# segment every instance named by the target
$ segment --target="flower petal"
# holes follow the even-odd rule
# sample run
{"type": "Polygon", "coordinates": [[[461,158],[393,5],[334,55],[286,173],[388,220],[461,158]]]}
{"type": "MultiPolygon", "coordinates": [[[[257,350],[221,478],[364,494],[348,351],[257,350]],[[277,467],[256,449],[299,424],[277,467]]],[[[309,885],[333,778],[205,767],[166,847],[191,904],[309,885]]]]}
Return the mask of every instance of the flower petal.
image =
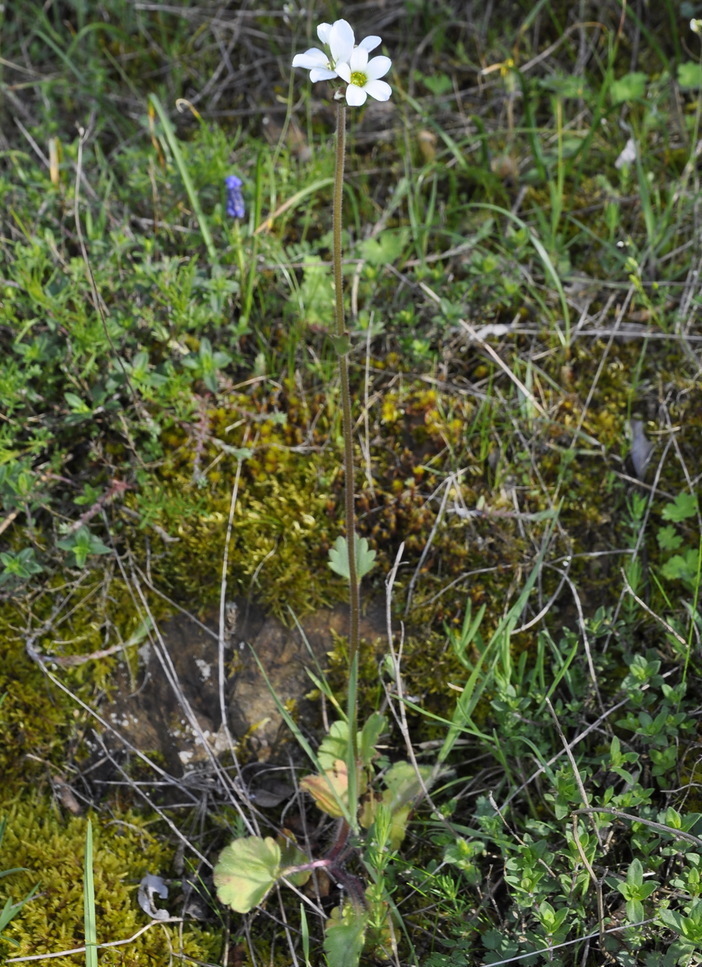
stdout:
{"type": "Polygon", "coordinates": [[[315,83],[324,80],[329,80],[337,77],[336,72],[325,68],[314,68],[310,70],[310,82],[315,83]]]}
{"type": "Polygon", "coordinates": [[[381,37],[374,35],[370,35],[362,40],[358,46],[362,47],[368,51],[371,51],[377,47],[382,41],[381,37]]]}
{"type": "Polygon", "coordinates": [[[391,86],[384,81],[372,79],[366,83],[363,90],[375,99],[381,101],[386,101],[390,98],[392,91],[391,86]]]}
{"type": "Polygon", "coordinates": [[[351,106],[360,106],[364,104],[367,98],[366,91],[362,88],[352,84],[348,84],[346,91],[346,101],[351,106]]]}
{"type": "Polygon", "coordinates": [[[295,55],[292,62],[292,67],[298,67],[310,70],[316,67],[328,68],[329,62],[328,56],[322,51],[316,48],[311,48],[303,53],[295,55]]]}
{"type": "Polygon", "coordinates": [[[343,61],[348,61],[355,44],[355,36],[353,30],[347,21],[343,20],[336,20],[329,31],[327,43],[331,51],[334,64],[343,61]]]}
{"type": "Polygon", "coordinates": [[[377,79],[382,77],[391,70],[392,63],[391,59],[385,56],[378,56],[371,59],[367,64],[365,68],[365,72],[369,79],[377,79]]]}
{"type": "Polygon", "coordinates": [[[366,49],[359,47],[355,47],[352,51],[349,59],[348,60],[350,68],[352,72],[360,72],[365,73],[368,60],[368,52],[366,49]]]}
{"type": "Polygon", "coordinates": [[[348,83],[350,83],[351,75],[351,70],[349,64],[345,62],[341,62],[336,65],[336,74],[348,83]]]}
{"type": "Polygon", "coordinates": [[[317,26],[317,34],[319,39],[324,45],[328,45],[328,35],[332,25],[327,23],[323,23],[317,26]]]}

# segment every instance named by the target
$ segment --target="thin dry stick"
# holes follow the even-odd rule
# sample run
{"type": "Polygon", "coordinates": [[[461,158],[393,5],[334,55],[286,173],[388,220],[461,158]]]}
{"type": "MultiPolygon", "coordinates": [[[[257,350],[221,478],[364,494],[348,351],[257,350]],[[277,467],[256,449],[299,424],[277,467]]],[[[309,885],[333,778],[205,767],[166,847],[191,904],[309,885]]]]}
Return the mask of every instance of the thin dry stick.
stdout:
{"type": "MultiPolygon", "coordinates": [[[[254,828],[245,815],[238,799],[246,798],[243,792],[244,784],[240,771],[238,760],[234,759],[237,770],[239,770],[238,785],[236,780],[232,781],[227,771],[222,768],[220,763],[203,732],[190,704],[183,693],[176,673],[139,580],[133,579],[130,585],[134,587],[149,622],[149,627],[153,634],[153,640],[159,646],[154,648],[156,655],[177,698],[186,716],[189,720],[194,733],[199,739],[209,758],[215,773],[219,776],[223,788],[230,787],[235,794],[234,803],[249,831],[253,833],[254,828]]],[[[125,581],[129,584],[128,578],[120,556],[116,555],[118,565],[125,581]]],[[[203,630],[216,637],[209,628],[190,616],[203,630]]],[[[114,729],[110,729],[123,743],[125,739],[114,729]]],[[[153,765],[149,759],[139,753],[141,758],[153,765]]],[[[133,786],[140,794],[144,795],[137,786],[133,786]]],[[[134,603],[138,608],[138,603],[133,594],[134,603]]],[[[254,816],[256,811],[252,809],[254,816]]]]}
{"type": "Polygon", "coordinates": [[[513,636],[519,634],[540,623],[541,621],[551,608],[554,602],[559,599],[561,590],[567,579],[565,573],[556,568],[553,569],[562,577],[559,584],[549,599],[536,615],[521,625],[512,632],[513,636]]]}
{"type": "Polygon", "coordinates": [[[624,582],[626,591],[630,594],[640,607],[655,620],[684,648],[688,648],[688,642],[663,618],[652,610],[636,593],[632,588],[628,580],[625,571],[621,570],[622,577],[624,582]]]}
{"type": "MultiPolygon", "coordinates": [[[[549,697],[545,697],[545,702],[553,719],[554,725],[563,745],[566,755],[569,760],[583,804],[587,809],[590,804],[572,749],[565,736],[561,728],[559,720],[556,714],[549,697]]],[[[593,824],[593,829],[601,846],[601,838],[595,824],[593,824]]]]}
{"type": "Polygon", "coordinates": [[[456,484],[456,476],[452,474],[441,486],[445,487],[440,507],[426,543],[424,547],[415,571],[409,583],[408,587],[406,603],[404,614],[407,616],[410,610],[413,598],[415,587],[420,575],[425,560],[428,554],[438,528],[443,519],[448,498],[452,485],[456,484]]]}
{"type": "MultiPolygon", "coordinates": [[[[635,546],[631,551],[635,558],[639,553],[648,529],[647,524],[653,505],[653,500],[658,492],[658,487],[669,448],[673,444],[670,438],[666,444],[657,466],[656,473],[649,492],[649,497],[641,527],[635,546]]],[[[621,594],[615,608],[611,623],[611,628],[601,646],[603,653],[607,651],[615,628],[626,592],[625,588],[621,594]]]]}
{"type": "Polygon", "coordinates": [[[397,710],[394,702],[389,702],[389,707],[397,723],[404,740],[408,757],[413,767],[422,792],[437,818],[438,818],[453,832],[449,822],[443,817],[441,811],[433,801],[429,791],[429,786],[438,774],[438,769],[430,782],[426,783],[422,775],[413,747],[406,715],[403,684],[400,671],[404,638],[404,626],[401,633],[399,648],[396,652],[394,645],[392,623],[392,591],[405,547],[403,541],[398,550],[394,564],[386,581],[386,630],[393,669],[397,696],[397,710]]]}
{"type": "Polygon", "coordinates": [[[247,799],[244,792],[236,787],[223,767],[203,731],[197,716],[182,689],[175,667],[141,587],[137,585],[136,590],[144,610],[150,618],[153,629],[154,653],[193,733],[197,738],[209,760],[215,774],[219,777],[223,788],[229,787],[236,793],[232,801],[249,833],[253,835],[256,831],[250,819],[245,813],[239,800],[247,799]]]}
{"type": "MultiPolygon", "coordinates": [[[[580,417],[572,435],[570,447],[574,448],[588,414],[591,402],[594,395],[615,337],[619,334],[620,327],[628,310],[629,305],[634,293],[633,285],[628,290],[622,305],[619,309],[607,343],[601,356],[586,399],[581,410],[580,417]]],[[[618,293],[614,292],[610,296],[600,315],[606,318],[612,305],[616,300],[618,293]]]]}
{"type": "MultiPolygon", "coordinates": [[[[125,945],[133,943],[136,939],[155,926],[166,924],[179,924],[183,923],[183,918],[177,917],[170,917],[165,920],[153,920],[141,928],[129,938],[121,940],[102,943],[96,945],[94,949],[106,949],[125,945]]],[[[68,955],[84,953],[87,947],[83,946],[78,948],[74,948],[53,953],[48,953],[26,956],[11,958],[5,961],[5,963],[22,963],[68,956],[68,955]]]]}
{"type": "Polygon", "coordinates": [[[604,915],[605,917],[602,886],[602,881],[597,877],[591,864],[580,841],[577,815],[573,815],[573,838],[580,857],[594,885],[595,885],[600,933],[600,940],[603,941],[605,932],[604,915]]]}
{"type": "MultiPolygon", "coordinates": [[[[43,672],[51,682],[68,696],[97,721],[104,729],[117,737],[126,749],[136,756],[159,775],[167,785],[175,785],[175,779],[155,762],[133,745],[112,725],[66,686],[45,666],[45,658],[37,653],[30,650],[29,642],[27,642],[27,652],[39,665],[43,672]]],[[[212,864],[187,838],[178,827],[146,794],[139,785],[132,782],[131,786],[164,821],[175,835],[187,846],[208,869],[212,869],[212,864]]],[[[119,765],[114,763],[123,775],[127,776],[119,765]]]]}
{"type": "MultiPolygon", "coordinates": [[[[600,929],[587,935],[537,950],[533,950],[527,953],[516,955],[500,961],[491,961],[489,965],[481,965],[481,967],[502,967],[506,965],[519,962],[529,958],[534,958],[539,955],[548,954],[554,951],[579,944],[602,936],[600,929]]],[[[654,918],[650,918],[645,920],[634,923],[629,923],[614,927],[609,928],[604,931],[604,935],[610,935],[640,927],[654,922],[654,918]]]]}
{"type": "Polygon", "coordinates": [[[699,848],[702,848],[702,838],[683,830],[671,827],[667,825],[616,809],[612,807],[596,806],[575,810],[575,814],[590,814],[605,813],[616,817],[645,825],[660,832],[668,834],[675,838],[682,839],[693,844],[699,848]]]}
{"type": "Polygon", "coordinates": [[[598,684],[596,672],[585,619],[579,594],[573,582],[567,572],[554,568],[557,573],[561,574],[563,579],[568,585],[571,591],[578,615],[578,622],[580,629],[588,667],[589,673],[600,710],[604,712],[604,705],[598,684]]]}
{"type": "Polygon", "coordinates": [[[475,329],[463,320],[459,320],[459,324],[466,330],[473,341],[477,342],[480,347],[484,350],[505,373],[534,408],[536,412],[543,417],[547,417],[547,413],[532,393],[501,358],[491,345],[479,336],[475,329]]]}

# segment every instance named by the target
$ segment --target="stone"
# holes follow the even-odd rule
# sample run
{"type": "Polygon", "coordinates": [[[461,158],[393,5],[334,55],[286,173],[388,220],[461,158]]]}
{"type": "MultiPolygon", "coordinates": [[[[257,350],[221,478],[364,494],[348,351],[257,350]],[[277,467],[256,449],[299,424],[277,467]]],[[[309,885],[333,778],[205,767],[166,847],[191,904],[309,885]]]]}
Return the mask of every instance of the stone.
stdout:
{"type": "MultiPolygon", "coordinates": [[[[122,739],[142,753],[156,755],[173,775],[181,775],[228,749],[232,741],[237,745],[240,759],[252,758],[262,762],[275,758],[290,736],[271,689],[307,730],[317,725],[318,705],[307,697],[315,687],[305,669],[323,670],[327,653],[333,648],[334,634],[345,635],[348,624],[348,607],[344,605],[318,611],[302,620],[301,627],[287,627],[278,619],[243,601],[227,609],[230,617],[237,611],[236,624],[230,620],[225,639],[225,706],[229,719],[223,726],[219,690],[217,614],[212,612],[201,623],[186,613],[165,620],[150,642],[140,648],[140,665],[134,677],[125,660],[116,677],[116,690],[109,708],[102,713],[114,729],[110,749],[122,739]]],[[[361,637],[374,643],[385,636],[384,604],[371,605],[361,622],[361,637]]]]}

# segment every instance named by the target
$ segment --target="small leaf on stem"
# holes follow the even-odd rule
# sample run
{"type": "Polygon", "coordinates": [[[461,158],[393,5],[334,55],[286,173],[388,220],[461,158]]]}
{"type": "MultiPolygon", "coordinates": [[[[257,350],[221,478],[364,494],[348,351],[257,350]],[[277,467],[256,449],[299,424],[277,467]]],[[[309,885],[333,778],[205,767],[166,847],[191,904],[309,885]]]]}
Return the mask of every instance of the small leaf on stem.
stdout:
{"type": "MultiPolygon", "coordinates": [[[[367,539],[354,535],[355,541],[356,570],[358,582],[374,567],[376,552],[370,549],[367,539]]],[[[336,573],[349,580],[348,545],[346,537],[338,537],[329,552],[329,566],[336,573]]]]}

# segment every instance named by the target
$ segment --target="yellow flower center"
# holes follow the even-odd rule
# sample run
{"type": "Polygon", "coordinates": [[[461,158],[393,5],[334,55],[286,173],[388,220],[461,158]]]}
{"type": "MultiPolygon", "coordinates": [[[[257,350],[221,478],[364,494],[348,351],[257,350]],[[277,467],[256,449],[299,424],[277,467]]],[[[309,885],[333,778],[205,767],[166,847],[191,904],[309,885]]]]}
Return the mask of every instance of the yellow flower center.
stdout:
{"type": "Polygon", "coordinates": [[[359,71],[351,72],[350,84],[363,88],[367,82],[368,78],[365,74],[359,71]]]}

